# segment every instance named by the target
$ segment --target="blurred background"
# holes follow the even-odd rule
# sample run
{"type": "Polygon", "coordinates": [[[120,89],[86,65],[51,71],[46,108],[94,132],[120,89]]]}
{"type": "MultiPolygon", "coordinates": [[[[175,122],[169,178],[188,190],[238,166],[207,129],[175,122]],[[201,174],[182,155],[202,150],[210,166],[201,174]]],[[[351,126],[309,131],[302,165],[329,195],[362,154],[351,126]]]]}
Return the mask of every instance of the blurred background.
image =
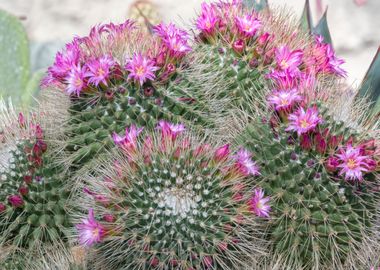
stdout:
{"type": "MultiPolygon", "coordinates": [[[[185,27],[189,25],[200,7],[201,0],[154,0],[148,1],[151,5],[147,5],[145,0],[136,2],[132,0],[0,0],[0,9],[12,14],[19,18],[26,31],[29,46],[30,70],[28,76],[29,80],[34,76],[40,78],[36,74],[52,63],[55,54],[62,46],[76,35],[82,36],[87,34],[92,25],[103,22],[121,22],[130,16],[135,17],[141,11],[154,21],[167,21],[172,20],[185,27]]],[[[345,68],[349,73],[348,82],[354,86],[360,83],[380,44],[380,22],[379,18],[380,0],[310,0],[314,22],[316,22],[322,15],[324,11],[328,6],[328,21],[334,47],[338,55],[346,60],[345,68]]],[[[269,0],[270,6],[287,6],[294,11],[298,18],[301,14],[304,6],[304,0],[269,0]]],[[[0,50],[2,46],[2,39],[0,35],[0,50]]]]}

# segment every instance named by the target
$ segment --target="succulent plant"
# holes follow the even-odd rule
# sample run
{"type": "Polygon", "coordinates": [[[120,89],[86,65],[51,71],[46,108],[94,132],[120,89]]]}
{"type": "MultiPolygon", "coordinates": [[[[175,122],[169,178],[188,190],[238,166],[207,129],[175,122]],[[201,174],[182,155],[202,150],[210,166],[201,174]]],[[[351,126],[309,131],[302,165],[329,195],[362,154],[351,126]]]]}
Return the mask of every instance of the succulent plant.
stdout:
{"type": "Polygon", "coordinates": [[[175,122],[190,122],[199,127],[207,127],[212,121],[206,118],[207,106],[202,107],[202,101],[196,102],[199,106],[192,106],[193,101],[184,99],[181,93],[204,85],[207,81],[207,77],[198,80],[190,85],[189,80],[181,80],[177,74],[182,74],[186,73],[186,77],[193,76],[200,77],[197,70],[188,69],[182,73],[185,61],[182,60],[191,49],[188,44],[189,35],[184,31],[177,28],[172,24],[167,25],[161,24],[155,27],[155,36],[153,37],[138,29],[133,22],[128,21],[119,25],[109,24],[96,26],[91,31],[89,36],[75,39],[72,43],[67,44],[65,50],[57,54],[55,63],[50,68],[47,76],[44,81],[44,86],[65,90],[70,96],[70,108],[62,108],[71,111],[71,116],[67,124],[67,133],[70,138],[66,141],[67,149],[71,154],[68,158],[73,167],[80,168],[103,150],[112,146],[111,134],[115,132],[120,133],[126,125],[135,124],[148,127],[154,127],[159,119],[163,119],[175,122]]]}
{"type": "MultiPolygon", "coordinates": [[[[268,87],[266,80],[268,77],[275,78],[282,78],[284,83],[292,83],[302,85],[308,85],[317,81],[322,84],[328,76],[330,82],[333,77],[344,77],[346,72],[339,66],[344,62],[336,56],[330,44],[326,44],[320,35],[312,36],[294,21],[291,14],[280,14],[275,11],[270,11],[265,7],[265,1],[261,1],[259,6],[262,10],[248,8],[248,4],[241,1],[220,1],[213,3],[203,3],[200,14],[196,20],[196,27],[199,32],[194,45],[194,51],[203,61],[212,63],[224,79],[225,86],[212,89],[202,89],[196,93],[199,98],[206,93],[214,98],[224,100],[228,105],[222,108],[229,111],[238,106],[249,112],[252,100],[261,99],[268,87]],[[279,70],[275,69],[280,66],[279,70]]],[[[323,22],[320,22],[314,32],[322,35],[323,22]]]]}
{"type": "MultiPolygon", "coordinates": [[[[216,149],[204,143],[202,138],[189,135],[180,135],[184,127],[160,121],[159,127],[160,131],[148,132],[144,136],[132,131],[129,136],[134,139],[119,145],[119,149],[111,154],[107,160],[103,160],[95,175],[88,177],[83,190],[81,204],[86,212],[90,209],[88,217],[81,217],[81,222],[77,226],[80,242],[88,246],[94,246],[92,259],[95,269],[247,269],[254,264],[262,253],[264,244],[257,238],[258,226],[255,220],[254,215],[249,207],[250,192],[245,193],[247,175],[258,175],[258,168],[247,151],[242,150],[234,157],[230,155],[228,144],[216,149]]],[[[137,130],[132,126],[130,130],[137,130]]]]}
{"type": "Polygon", "coordinates": [[[72,226],[66,210],[67,200],[70,193],[64,182],[62,167],[54,162],[54,140],[59,139],[50,135],[48,115],[43,112],[31,113],[30,117],[21,113],[17,115],[12,108],[1,103],[1,139],[0,204],[0,249],[6,251],[7,256],[0,261],[1,269],[36,269],[32,266],[37,262],[51,249],[59,249],[63,253],[68,242],[69,230],[72,226]]]}
{"type": "MultiPolygon", "coordinates": [[[[279,77],[268,77],[267,88],[261,99],[250,103],[251,109],[255,114],[242,110],[241,117],[233,116],[237,120],[238,132],[233,131],[237,142],[255,154],[255,159],[261,167],[261,174],[256,183],[269,198],[271,209],[266,238],[270,241],[272,251],[267,268],[274,269],[366,269],[378,250],[379,236],[379,197],[378,164],[379,160],[378,143],[378,120],[365,112],[369,104],[364,100],[355,99],[351,92],[334,80],[327,86],[316,81],[311,85],[304,86],[293,79],[285,82],[279,77]]],[[[277,64],[273,72],[280,72],[281,65],[277,64]]]]}

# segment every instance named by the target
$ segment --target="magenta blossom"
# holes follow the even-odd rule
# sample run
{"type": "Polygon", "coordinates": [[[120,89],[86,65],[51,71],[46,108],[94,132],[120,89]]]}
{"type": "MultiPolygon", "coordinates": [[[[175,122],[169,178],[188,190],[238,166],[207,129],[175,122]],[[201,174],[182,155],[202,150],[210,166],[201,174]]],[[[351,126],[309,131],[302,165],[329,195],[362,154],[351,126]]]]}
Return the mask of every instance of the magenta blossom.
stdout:
{"type": "Polygon", "coordinates": [[[299,85],[299,81],[301,77],[301,73],[288,70],[271,70],[269,74],[267,74],[267,78],[272,80],[278,89],[291,89],[295,88],[299,85]]]}
{"type": "Polygon", "coordinates": [[[268,98],[268,100],[269,104],[273,105],[276,111],[284,110],[288,110],[294,106],[296,104],[302,100],[302,98],[299,94],[297,89],[293,89],[289,90],[277,90],[272,92],[268,98]]]}
{"type": "Polygon", "coordinates": [[[319,73],[334,74],[343,77],[347,75],[346,71],[341,68],[341,65],[344,64],[344,60],[341,59],[336,56],[334,51],[331,45],[323,42],[323,36],[315,36],[315,42],[312,46],[310,50],[310,54],[306,55],[305,58],[306,70],[313,73],[319,73]]]}
{"type": "Polygon", "coordinates": [[[298,66],[302,63],[303,51],[301,50],[296,50],[292,51],[286,46],[282,46],[278,48],[277,48],[275,52],[275,58],[278,68],[282,70],[296,71],[297,72],[299,71],[298,66]]]}
{"type": "Polygon", "coordinates": [[[80,50],[79,45],[77,40],[74,40],[73,42],[66,44],[65,50],[56,54],[55,61],[53,65],[48,69],[48,76],[52,80],[56,80],[62,82],[68,75],[72,68],[79,64],[80,56],[80,50]]]}
{"type": "Polygon", "coordinates": [[[153,28],[154,31],[161,39],[165,48],[167,49],[170,56],[178,58],[184,56],[187,52],[191,51],[191,47],[189,46],[188,41],[190,37],[188,33],[185,31],[176,27],[172,22],[167,25],[161,23],[153,28]]]}
{"type": "Polygon", "coordinates": [[[228,144],[226,144],[216,149],[214,156],[214,158],[216,161],[220,161],[223,160],[228,157],[230,153],[230,148],[229,150],[230,145],[228,144]]]}
{"type": "Polygon", "coordinates": [[[339,175],[345,175],[345,180],[354,180],[363,181],[363,173],[367,172],[369,171],[367,162],[371,160],[372,161],[369,157],[363,154],[360,147],[356,147],[356,148],[349,144],[345,148],[340,148],[339,153],[337,156],[341,164],[337,167],[341,168],[339,175]]]}
{"type": "Polygon", "coordinates": [[[315,107],[308,108],[306,111],[301,107],[294,113],[290,114],[288,118],[289,122],[289,125],[286,131],[296,131],[299,136],[302,134],[306,133],[313,130],[317,127],[318,124],[322,122],[322,120],[319,115],[318,109],[315,107]]]}
{"type": "Polygon", "coordinates": [[[252,155],[248,150],[241,148],[234,157],[236,161],[235,165],[238,171],[244,175],[246,176],[251,175],[259,175],[259,169],[256,163],[252,159],[252,155]]]}
{"type": "Polygon", "coordinates": [[[175,124],[162,120],[160,121],[159,122],[157,128],[161,130],[163,138],[167,138],[168,136],[171,140],[175,140],[179,134],[181,134],[184,130],[185,132],[185,126],[182,124],[175,124]]]}
{"type": "Polygon", "coordinates": [[[201,14],[198,18],[196,24],[197,28],[204,34],[207,35],[205,36],[211,35],[215,32],[219,19],[217,15],[217,13],[215,9],[215,5],[212,4],[202,3],[201,8],[201,14]]]}
{"type": "Polygon", "coordinates": [[[87,87],[87,84],[85,78],[86,71],[86,67],[84,66],[82,67],[79,65],[75,66],[74,65],[66,78],[67,87],[66,85],[66,91],[69,95],[74,93],[78,95],[76,96],[79,96],[82,90],[87,87]]]}
{"type": "Polygon", "coordinates": [[[104,237],[106,233],[106,231],[103,225],[102,225],[94,218],[94,214],[93,209],[89,210],[88,218],[86,219],[82,219],[82,223],[76,225],[76,227],[79,233],[79,240],[80,244],[89,247],[97,243],[101,242],[104,237]]]}
{"type": "Polygon", "coordinates": [[[327,66],[325,67],[328,72],[338,75],[342,77],[346,77],[347,76],[347,72],[343,69],[340,66],[346,62],[342,59],[337,57],[335,54],[334,50],[330,44],[327,44],[326,54],[327,60],[327,66]]]}
{"type": "Polygon", "coordinates": [[[107,81],[109,78],[112,67],[115,65],[115,61],[109,56],[103,56],[97,59],[94,59],[87,64],[88,70],[85,75],[89,78],[88,82],[93,84],[97,86],[101,83],[102,83],[107,86],[107,81]]]}
{"type": "Polygon", "coordinates": [[[13,207],[18,208],[23,206],[24,205],[24,201],[22,197],[20,196],[22,195],[11,195],[8,197],[8,201],[13,207]]]}
{"type": "Polygon", "coordinates": [[[253,17],[253,15],[247,15],[243,17],[235,17],[235,23],[237,28],[241,35],[242,35],[247,38],[252,37],[256,34],[257,30],[261,27],[261,23],[258,19],[253,17]]]}
{"type": "Polygon", "coordinates": [[[159,68],[155,66],[153,61],[146,57],[141,54],[135,54],[132,59],[128,60],[127,59],[126,70],[130,72],[128,76],[128,78],[132,79],[137,82],[139,82],[140,86],[142,86],[145,81],[148,80],[154,80],[156,77],[154,73],[154,72],[158,70],[159,68]]]}
{"type": "Polygon", "coordinates": [[[125,136],[123,137],[114,132],[112,135],[114,141],[116,145],[119,145],[120,147],[128,152],[133,152],[136,150],[137,146],[137,138],[141,132],[142,132],[143,128],[138,128],[134,125],[129,126],[131,127],[126,127],[125,136]]]}
{"type": "Polygon", "coordinates": [[[257,188],[254,190],[254,194],[250,202],[250,206],[251,210],[252,211],[259,217],[269,217],[269,213],[271,210],[270,204],[269,206],[270,197],[264,197],[264,192],[261,188],[257,188]]]}
{"type": "Polygon", "coordinates": [[[0,214],[6,210],[6,205],[2,203],[0,203],[0,214]]]}

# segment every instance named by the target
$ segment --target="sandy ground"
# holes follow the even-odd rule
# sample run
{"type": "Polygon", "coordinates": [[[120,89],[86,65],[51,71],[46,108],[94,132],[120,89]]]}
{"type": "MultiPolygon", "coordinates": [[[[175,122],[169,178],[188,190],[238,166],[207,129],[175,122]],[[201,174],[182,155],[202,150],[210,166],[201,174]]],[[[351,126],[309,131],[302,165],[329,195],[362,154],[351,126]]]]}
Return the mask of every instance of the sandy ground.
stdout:
{"type": "MultiPolygon", "coordinates": [[[[64,42],[69,40],[75,35],[83,35],[87,34],[91,26],[98,23],[111,21],[118,22],[125,20],[133,0],[0,0],[0,7],[18,16],[27,16],[23,22],[30,38],[33,43],[48,42],[64,42]]],[[[345,58],[347,62],[345,66],[349,73],[349,81],[357,85],[365,73],[380,43],[380,21],[377,16],[380,9],[380,0],[369,0],[365,6],[357,7],[352,0],[325,0],[324,3],[329,5],[328,18],[335,49],[340,56],[345,58]]],[[[165,21],[173,20],[182,25],[188,25],[191,21],[200,6],[201,0],[152,0],[157,6],[165,21]]],[[[302,13],[304,0],[269,0],[272,6],[287,6],[295,11],[297,17],[302,13]]],[[[310,0],[313,4],[315,0],[310,0]]]]}

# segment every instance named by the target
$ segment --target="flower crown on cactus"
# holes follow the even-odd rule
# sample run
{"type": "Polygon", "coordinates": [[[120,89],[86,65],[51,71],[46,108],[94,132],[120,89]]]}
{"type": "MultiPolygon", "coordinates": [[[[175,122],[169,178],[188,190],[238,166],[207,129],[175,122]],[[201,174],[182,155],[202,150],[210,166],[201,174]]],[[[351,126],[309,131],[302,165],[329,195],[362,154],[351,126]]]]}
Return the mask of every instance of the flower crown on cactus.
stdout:
{"type": "Polygon", "coordinates": [[[250,153],[242,148],[235,156],[230,153],[229,144],[218,148],[203,143],[204,139],[183,135],[184,126],[161,121],[154,133],[138,134],[142,131],[134,126],[127,128],[127,135],[122,139],[115,135],[115,144],[119,146],[117,151],[111,154],[94,176],[89,176],[83,189],[82,198],[84,211],[89,211],[77,226],[80,242],[85,245],[94,247],[93,261],[95,269],[142,269],[245,269],[257,262],[259,256],[264,254],[257,235],[259,226],[254,219],[255,215],[266,216],[267,210],[266,203],[258,192],[253,198],[252,191],[248,190],[247,176],[259,175],[259,168],[252,159],[250,153]]]}

